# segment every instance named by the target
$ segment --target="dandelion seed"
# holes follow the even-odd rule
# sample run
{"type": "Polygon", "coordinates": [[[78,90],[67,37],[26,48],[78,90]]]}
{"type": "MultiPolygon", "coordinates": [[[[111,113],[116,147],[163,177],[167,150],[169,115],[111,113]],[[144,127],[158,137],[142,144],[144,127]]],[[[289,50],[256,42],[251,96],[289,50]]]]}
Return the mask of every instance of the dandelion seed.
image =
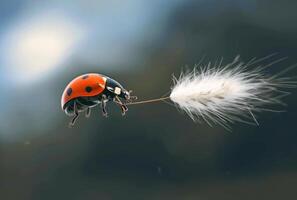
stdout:
{"type": "Polygon", "coordinates": [[[281,89],[285,88],[296,87],[296,82],[289,78],[283,78],[279,77],[285,72],[272,76],[268,76],[264,74],[264,68],[268,66],[258,67],[251,70],[248,69],[249,66],[259,61],[252,61],[246,64],[240,61],[238,56],[233,62],[225,66],[221,67],[221,63],[212,69],[211,64],[204,67],[196,67],[191,73],[182,74],[178,79],[174,77],[174,85],[170,94],[170,98],[179,108],[183,110],[195,121],[202,119],[210,125],[217,124],[224,126],[225,128],[229,128],[229,124],[237,121],[252,124],[258,124],[254,113],[267,110],[266,106],[277,104],[283,105],[281,98],[289,94],[281,89]]]}

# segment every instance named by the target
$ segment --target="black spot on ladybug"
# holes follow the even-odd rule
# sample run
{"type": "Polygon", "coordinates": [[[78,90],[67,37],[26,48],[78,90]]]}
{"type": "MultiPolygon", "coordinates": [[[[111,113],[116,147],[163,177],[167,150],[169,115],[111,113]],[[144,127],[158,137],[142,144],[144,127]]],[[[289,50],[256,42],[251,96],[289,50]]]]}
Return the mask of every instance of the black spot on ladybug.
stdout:
{"type": "Polygon", "coordinates": [[[69,97],[72,93],[72,88],[68,88],[67,90],[67,94],[69,97]]]}
{"type": "Polygon", "coordinates": [[[86,79],[90,76],[86,75],[85,75],[81,78],[84,79],[86,79]]]}
{"type": "Polygon", "coordinates": [[[92,91],[92,87],[88,86],[85,88],[86,92],[90,93],[92,91]]]}

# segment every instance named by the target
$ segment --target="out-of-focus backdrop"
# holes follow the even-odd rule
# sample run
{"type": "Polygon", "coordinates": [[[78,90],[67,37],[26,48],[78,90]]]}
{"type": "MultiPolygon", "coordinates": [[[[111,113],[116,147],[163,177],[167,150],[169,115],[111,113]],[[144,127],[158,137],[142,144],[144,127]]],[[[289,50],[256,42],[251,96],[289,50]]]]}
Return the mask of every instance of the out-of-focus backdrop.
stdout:
{"type": "MultiPolygon", "coordinates": [[[[94,72],[105,74],[116,79],[142,99],[159,97],[170,90],[172,73],[178,74],[186,65],[190,68],[204,57],[204,62],[214,61],[224,56],[224,63],[230,62],[239,53],[244,61],[277,53],[276,58],[267,59],[268,63],[283,56],[289,59],[267,69],[266,73],[275,73],[297,62],[297,2],[292,0],[161,0],[125,0],[77,0],[46,0],[42,1],[24,0],[1,0],[0,5],[0,177],[0,200],[65,200],[118,199],[169,200],[256,199],[297,199],[297,133],[296,129],[297,109],[297,91],[291,90],[293,94],[285,98],[287,113],[261,113],[258,119],[260,123],[259,127],[237,124],[232,125],[232,133],[220,127],[210,127],[204,124],[193,123],[185,114],[178,112],[176,108],[162,103],[130,107],[126,117],[122,117],[115,105],[109,105],[110,118],[102,118],[99,108],[94,110],[90,119],[81,117],[73,129],[67,127],[69,119],[60,109],[60,98],[65,87],[72,78],[83,73],[94,72]]],[[[290,76],[297,75],[296,70],[291,70],[290,76]]]]}

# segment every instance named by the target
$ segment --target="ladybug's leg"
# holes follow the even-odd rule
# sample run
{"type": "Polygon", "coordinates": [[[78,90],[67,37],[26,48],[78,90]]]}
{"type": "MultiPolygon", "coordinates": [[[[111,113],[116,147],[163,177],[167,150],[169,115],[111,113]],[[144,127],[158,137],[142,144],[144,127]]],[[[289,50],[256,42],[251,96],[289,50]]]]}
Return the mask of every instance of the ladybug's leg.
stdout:
{"type": "Polygon", "coordinates": [[[71,127],[74,126],[75,123],[78,117],[79,116],[78,111],[76,104],[76,101],[74,101],[74,106],[73,104],[74,108],[74,112],[75,116],[74,117],[69,124],[71,127]]]}
{"type": "Polygon", "coordinates": [[[128,110],[128,107],[123,103],[121,101],[117,95],[114,100],[114,102],[115,102],[120,106],[123,117],[128,110]]]}
{"type": "Polygon", "coordinates": [[[101,104],[102,109],[102,113],[104,117],[108,117],[108,114],[106,110],[106,102],[107,98],[106,95],[102,95],[101,104]]]}
{"type": "Polygon", "coordinates": [[[91,109],[92,108],[88,107],[85,114],[86,117],[89,118],[91,114],[91,109]]]}

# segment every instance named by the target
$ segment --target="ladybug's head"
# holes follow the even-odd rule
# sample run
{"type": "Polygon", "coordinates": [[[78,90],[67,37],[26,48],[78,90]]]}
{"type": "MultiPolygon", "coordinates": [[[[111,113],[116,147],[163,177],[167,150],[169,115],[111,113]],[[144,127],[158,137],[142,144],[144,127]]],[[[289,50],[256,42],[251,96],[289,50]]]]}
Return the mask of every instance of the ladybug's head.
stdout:
{"type": "Polygon", "coordinates": [[[134,102],[132,101],[137,100],[137,96],[133,96],[131,95],[132,91],[133,90],[128,91],[124,89],[123,89],[120,95],[118,96],[124,99],[129,103],[130,102],[134,102]]]}
{"type": "Polygon", "coordinates": [[[131,98],[130,93],[130,92],[125,89],[122,89],[120,94],[118,96],[126,100],[130,100],[130,96],[131,98]]]}

